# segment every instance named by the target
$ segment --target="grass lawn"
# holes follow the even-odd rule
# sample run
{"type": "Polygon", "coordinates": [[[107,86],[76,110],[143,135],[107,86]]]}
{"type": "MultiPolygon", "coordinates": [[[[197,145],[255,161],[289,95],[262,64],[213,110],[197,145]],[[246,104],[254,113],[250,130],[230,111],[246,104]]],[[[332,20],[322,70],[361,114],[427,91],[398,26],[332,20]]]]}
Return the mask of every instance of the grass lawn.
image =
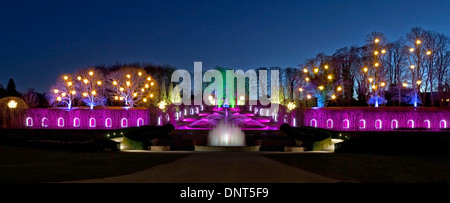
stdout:
{"type": "Polygon", "coordinates": [[[179,158],[186,156],[186,154],[164,153],[133,153],[119,152],[113,153],[103,152],[84,152],[68,151],[52,149],[0,146],[0,183],[24,183],[55,182],[82,179],[98,178],[128,174],[173,161],[179,158]]]}
{"type": "Polygon", "coordinates": [[[290,165],[322,175],[346,181],[351,181],[371,183],[414,183],[437,182],[450,182],[450,157],[429,156],[383,155],[359,154],[345,153],[341,154],[315,153],[287,153],[285,154],[267,154],[265,156],[281,162],[290,165]]]}

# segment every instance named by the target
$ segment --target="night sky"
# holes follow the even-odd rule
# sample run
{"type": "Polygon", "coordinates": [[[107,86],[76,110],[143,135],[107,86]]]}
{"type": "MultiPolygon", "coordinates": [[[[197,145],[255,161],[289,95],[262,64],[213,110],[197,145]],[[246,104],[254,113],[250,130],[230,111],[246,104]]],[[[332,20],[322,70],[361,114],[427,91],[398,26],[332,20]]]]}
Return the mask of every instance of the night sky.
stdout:
{"type": "Polygon", "coordinates": [[[292,1],[241,0],[237,1],[191,0],[132,1],[32,0],[0,0],[0,83],[5,87],[10,77],[15,80],[18,90],[23,92],[29,88],[33,88],[40,92],[48,91],[51,85],[60,74],[73,72],[78,69],[100,64],[143,62],[172,65],[177,68],[192,69],[194,61],[203,61],[203,70],[219,66],[240,69],[277,66],[282,67],[296,67],[306,59],[320,52],[331,54],[336,50],[345,46],[362,46],[367,35],[374,31],[384,33],[391,42],[406,34],[412,27],[417,26],[450,35],[450,0],[417,1],[413,0],[374,1],[367,0],[351,1],[336,0],[292,1]]]}

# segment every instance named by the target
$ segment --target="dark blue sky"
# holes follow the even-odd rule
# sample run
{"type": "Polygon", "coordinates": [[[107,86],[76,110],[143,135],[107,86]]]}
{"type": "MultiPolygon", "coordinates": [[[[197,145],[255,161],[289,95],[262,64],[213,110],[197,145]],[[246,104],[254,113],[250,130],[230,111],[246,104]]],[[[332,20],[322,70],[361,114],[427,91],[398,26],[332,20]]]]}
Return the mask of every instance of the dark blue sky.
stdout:
{"type": "Polygon", "coordinates": [[[418,26],[450,35],[450,1],[446,0],[417,1],[413,0],[375,1],[368,0],[348,1],[341,0],[287,1],[246,0],[235,1],[193,0],[129,1],[35,0],[0,0],[0,82],[4,87],[10,77],[14,78],[19,92],[33,87],[40,92],[47,91],[58,75],[74,71],[91,65],[136,62],[150,62],[156,64],[169,64],[177,68],[192,69],[194,61],[203,61],[204,69],[220,66],[244,69],[275,66],[286,67],[295,67],[306,59],[322,52],[329,54],[344,46],[362,45],[367,34],[375,31],[384,33],[392,41],[404,36],[413,26],[418,26]]]}

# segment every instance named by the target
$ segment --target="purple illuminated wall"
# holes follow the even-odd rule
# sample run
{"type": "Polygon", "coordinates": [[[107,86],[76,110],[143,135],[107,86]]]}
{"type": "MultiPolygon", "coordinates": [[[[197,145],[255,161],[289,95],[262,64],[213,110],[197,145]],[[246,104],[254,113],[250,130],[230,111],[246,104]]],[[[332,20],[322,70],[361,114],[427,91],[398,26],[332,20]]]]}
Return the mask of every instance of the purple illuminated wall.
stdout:
{"type": "MultiPolygon", "coordinates": [[[[278,114],[274,114],[266,109],[261,113],[262,106],[242,106],[243,113],[251,111],[260,116],[259,121],[266,123],[272,123],[278,126],[287,123],[292,126],[309,126],[327,129],[343,131],[389,131],[401,129],[427,129],[430,131],[438,131],[450,127],[450,110],[437,108],[413,108],[409,107],[399,108],[394,107],[376,108],[361,107],[298,109],[288,113],[284,107],[280,106],[278,114]]],[[[70,110],[57,108],[39,109],[28,109],[24,116],[25,120],[18,122],[23,123],[23,127],[35,129],[43,128],[56,129],[116,129],[128,127],[134,127],[142,125],[162,125],[170,123],[177,127],[177,122],[181,122],[191,116],[201,115],[210,110],[205,106],[179,106],[180,109],[163,112],[159,109],[141,108],[133,108],[129,109],[119,108],[101,108],[92,110],[88,109],[74,109],[70,110]]]]}
{"type": "Polygon", "coordinates": [[[158,118],[164,116],[164,113],[156,109],[138,108],[125,109],[123,108],[112,108],[96,109],[92,110],[88,109],[71,109],[71,110],[56,108],[37,108],[35,109],[29,109],[26,113],[24,124],[24,127],[36,129],[40,128],[59,129],[114,129],[139,126],[144,125],[162,125],[168,122],[161,118],[158,124],[158,118]]]}
{"type": "Polygon", "coordinates": [[[442,129],[450,127],[449,125],[450,117],[450,110],[437,108],[413,108],[409,107],[401,108],[390,107],[380,108],[372,108],[362,107],[360,108],[328,108],[308,109],[302,111],[303,126],[309,126],[327,129],[349,131],[391,131],[401,129],[427,129],[430,131],[439,131],[442,129]]]}

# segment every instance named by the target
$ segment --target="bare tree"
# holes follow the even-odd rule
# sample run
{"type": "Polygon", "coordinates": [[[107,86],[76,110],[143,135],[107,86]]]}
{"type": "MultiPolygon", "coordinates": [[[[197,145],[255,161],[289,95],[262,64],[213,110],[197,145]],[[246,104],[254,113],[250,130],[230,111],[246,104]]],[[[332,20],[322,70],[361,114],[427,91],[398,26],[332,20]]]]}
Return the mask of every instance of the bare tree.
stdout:
{"type": "Polygon", "coordinates": [[[414,27],[406,36],[407,42],[407,46],[409,46],[410,53],[409,56],[410,69],[412,74],[411,84],[414,91],[414,95],[411,102],[416,108],[419,102],[420,104],[420,96],[421,90],[420,86],[424,77],[425,70],[424,63],[427,51],[425,46],[423,46],[423,43],[426,38],[426,34],[427,32],[423,29],[419,27],[414,27]]]}
{"type": "Polygon", "coordinates": [[[450,43],[450,38],[447,36],[443,34],[436,34],[436,47],[433,49],[431,54],[433,58],[435,67],[435,71],[433,72],[435,76],[436,81],[436,85],[438,96],[439,102],[441,107],[444,107],[446,98],[444,94],[445,86],[445,82],[447,77],[448,71],[450,64],[450,53],[449,49],[450,43]]]}
{"type": "Polygon", "coordinates": [[[25,94],[23,94],[23,100],[27,103],[28,107],[33,108],[38,106],[39,104],[39,98],[38,94],[34,89],[30,88],[30,90],[29,88],[25,94]]]}
{"type": "Polygon", "coordinates": [[[69,110],[70,109],[72,108],[73,100],[78,97],[77,94],[75,85],[76,77],[70,74],[66,74],[59,77],[58,78],[56,82],[52,87],[50,91],[47,95],[47,101],[48,99],[50,105],[55,104],[66,104],[69,110]]]}
{"type": "Polygon", "coordinates": [[[149,99],[153,98],[154,94],[150,90],[155,84],[152,78],[147,74],[145,70],[139,68],[123,67],[110,73],[107,77],[107,81],[108,85],[107,87],[109,95],[116,100],[124,101],[125,106],[134,107],[140,102],[148,102],[149,99]]]}
{"type": "Polygon", "coordinates": [[[388,71],[388,75],[389,91],[393,94],[397,95],[399,96],[390,98],[394,101],[398,101],[398,106],[401,106],[402,98],[402,92],[403,82],[406,78],[406,74],[405,68],[407,64],[407,52],[409,51],[404,49],[404,44],[405,42],[403,38],[401,38],[394,42],[388,44],[387,60],[386,63],[388,71]]]}
{"type": "Polygon", "coordinates": [[[81,95],[82,101],[92,109],[96,106],[100,105],[104,105],[106,98],[104,89],[105,83],[105,78],[103,73],[99,70],[92,68],[83,69],[78,71],[73,75],[76,76],[76,91],[81,95]]]}

